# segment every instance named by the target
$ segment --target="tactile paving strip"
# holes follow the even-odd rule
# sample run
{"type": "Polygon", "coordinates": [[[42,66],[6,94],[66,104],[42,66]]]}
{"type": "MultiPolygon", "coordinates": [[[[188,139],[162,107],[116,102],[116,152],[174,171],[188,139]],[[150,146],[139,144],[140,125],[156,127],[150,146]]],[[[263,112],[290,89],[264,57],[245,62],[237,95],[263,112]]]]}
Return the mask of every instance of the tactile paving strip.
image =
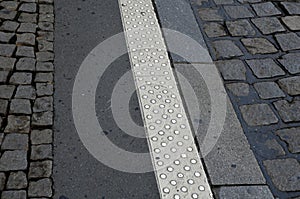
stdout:
{"type": "Polygon", "coordinates": [[[194,137],[183,106],[181,97],[179,93],[176,81],[174,77],[167,51],[162,35],[160,27],[151,0],[119,0],[120,7],[127,45],[136,87],[145,127],[150,151],[154,169],[161,198],[169,198],[176,199],[187,198],[196,199],[201,198],[205,199],[213,197],[209,184],[194,141],[194,137]]]}

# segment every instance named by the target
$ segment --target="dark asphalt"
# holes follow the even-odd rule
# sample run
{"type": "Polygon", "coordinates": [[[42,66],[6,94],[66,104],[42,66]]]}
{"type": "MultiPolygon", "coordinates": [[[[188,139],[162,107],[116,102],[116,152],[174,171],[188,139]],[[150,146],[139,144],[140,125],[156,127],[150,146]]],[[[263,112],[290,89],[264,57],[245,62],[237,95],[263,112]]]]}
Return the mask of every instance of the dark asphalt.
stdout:
{"type": "MultiPolygon", "coordinates": [[[[93,199],[106,199],[125,198],[150,199],[159,197],[155,179],[154,173],[134,174],[121,172],[110,168],[97,161],[85,148],[81,142],[74,126],[72,114],[72,90],[76,74],[82,62],[89,52],[100,43],[111,36],[122,31],[122,27],[119,9],[117,0],[91,0],[87,1],[83,0],[55,0],[56,21],[55,28],[55,50],[56,54],[55,61],[55,127],[54,170],[53,179],[54,181],[55,199],[80,199],[84,198],[93,199]]],[[[105,73],[98,86],[96,100],[97,115],[100,123],[110,140],[120,147],[127,150],[135,152],[146,152],[148,148],[146,140],[132,137],[126,134],[119,129],[113,120],[109,102],[113,88],[119,78],[130,69],[128,56],[124,55],[115,61],[105,73]]],[[[141,118],[135,93],[130,100],[130,112],[132,117],[135,122],[141,125],[141,118]]]]}

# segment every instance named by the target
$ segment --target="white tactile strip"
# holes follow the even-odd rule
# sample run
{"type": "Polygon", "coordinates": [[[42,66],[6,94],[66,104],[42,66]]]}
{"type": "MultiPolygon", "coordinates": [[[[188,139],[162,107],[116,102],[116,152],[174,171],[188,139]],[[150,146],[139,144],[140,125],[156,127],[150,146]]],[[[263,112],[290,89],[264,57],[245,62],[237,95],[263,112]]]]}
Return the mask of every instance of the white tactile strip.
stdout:
{"type": "Polygon", "coordinates": [[[195,199],[200,198],[206,199],[214,197],[213,196],[194,141],[194,137],[184,109],[179,91],[173,73],[167,51],[157,18],[151,0],[119,0],[120,7],[125,35],[134,78],[147,136],[150,152],[161,197],[174,199],[189,198],[195,199]]]}

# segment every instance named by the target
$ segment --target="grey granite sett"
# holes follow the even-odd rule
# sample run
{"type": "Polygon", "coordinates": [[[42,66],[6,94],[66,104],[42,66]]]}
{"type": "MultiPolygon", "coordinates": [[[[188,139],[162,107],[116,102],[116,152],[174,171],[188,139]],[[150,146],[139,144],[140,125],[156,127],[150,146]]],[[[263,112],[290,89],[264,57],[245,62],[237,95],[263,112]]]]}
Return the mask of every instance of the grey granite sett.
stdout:
{"type": "Polygon", "coordinates": [[[5,83],[7,81],[9,73],[9,71],[0,71],[0,83],[5,83]]]}
{"type": "Polygon", "coordinates": [[[217,60],[216,65],[221,73],[223,78],[226,80],[246,80],[246,69],[244,63],[240,60],[234,59],[232,60],[218,61],[217,60]]]}
{"type": "Polygon", "coordinates": [[[51,42],[43,40],[38,39],[38,47],[39,51],[53,51],[53,42],[51,42]]]}
{"type": "Polygon", "coordinates": [[[280,86],[284,91],[290,95],[299,95],[300,93],[300,76],[293,76],[295,77],[290,77],[282,79],[281,78],[278,82],[280,86]]]}
{"type": "Polygon", "coordinates": [[[15,11],[13,10],[17,10],[19,3],[20,2],[10,1],[2,1],[0,4],[1,6],[8,10],[15,11]]]}
{"type": "Polygon", "coordinates": [[[26,173],[22,172],[24,171],[19,171],[17,172],[11,172],[8,178],[7,187],[9,189],[23,189],[27,188],[28,183],[27,181],[27,177],[26,173]]]}
{"type": "Polygon", "coordinates": [[[9,115],[7,125],[4,131],[4,132],[9,133],[29,133],[30,127],[30,117],[28,116],[19,116],[9,115]]]}
{"type": "Polygon", "coordinates": [[[16,65],[16,69],[19,71],[34,71],[35,69],[36,60],[32,58],[20,58],[16,65]]]}
{"type": "Polygon", "coordinates": [[[256,77],[261,78],[268,78],[285,75],[285,72],[270,58],[267,58],[263,59],[258,59],[246,60],[247,65],[248,64],[255,75],[256,77]]]}
{"type": "Polygon", "coordinates": [[[16,99],[35,99],[36,97],[36,92],[34,88],[30,85],[21,85],[19,86],[18,86],[15,96],[16,99]]]}
{"type": "Polygon", "coordinates": [[[39,21],[42,22],[47,22],[54,23],[54,14],[40,14],[39,17],[39,21]]]}
{"type": "Polygon", "coordinates": [[[27,197],[27,195],[25,190],[14,190],[10,191],[3,191],[1,195],[1,199],[26,199],[27,197]]]}
{"type": "Polygon", "coordinates": [[[34,103],[33,110],[33,112],[40,112],[53,111],[53,97],[51,96],[49,97],[45,97],[37,98],[34,103]]]}
{"type": "Polygon", "coordinates": [[[0,27],[0,31],[1,30],[13,32],[18,28],[19,24],[18,22],[12,21],[4,21],[0,27]]]}
{"type": "Polygon", "coordinates": [[[0,55],[3,56],[11,57],[13,54],[15,50],[16,46],[17,45],[11,44],[0,44],[0,55]]]}
{"type": "Polygon", "coordinates": [[[278,119],[270,107],[266,104],[252,104],[250,105],[246,105],[240,106],[240,109],[243,117],[246,122],[249,126],[257,126],[268,125],[278,123],[278,119]]]}
{"type": "Polygon", "coordinates": [[[19,22],[32,23],[37,23],[37,14],[25,13],[21,13],[18,19],[19,22]]]}
{"type": "Polygon", "coordinates": [[[37,28],[37,25],[33,23],[21,23],[20,27],[18,28],[17,32],[22,33],[35,33],[37,28]]]}
{"type": "Polygon", "coordinates": [[[300,49],[300,37],[295,33],[288,33],[284,34],[279,34],[275,35],[276,38],[279,44],[282,49],[282,50],[287,51],[293,50],[300,49]]]}
{"type": "Polygon", "coordinates": [[[219,41],[212,42],[213,46],[214,53],[218,59],[221,58],[229,58],[241,56],[243,55],[242,51],[240,49],[233,41],[229,40],[219,40],[219,41]]]}
{"type": "Polygon", "coordinates": [[[248,137],[248,139],[252,146],[254,146],[256,147],[252,147],[253,152],[264,159],[272,159],[284,156],[286,154],[285,151],[279,142],[275,139],[273,134],[272,132],[264,131],[263,133],[258,131],[254,132],[251,132],[251,136],[248,137]]]}
{"type": "MultiPolygon", "coordinates": [[[[281,157],[287,154],[285,152],[284,150],[280,144],[278,143],[276,139],[271,139],[267,140],[264,144],[266,149],[271,151],[274,153],[271,155],[276,154],[276,157],[281,157]]],[[[262,156],[267,153],[265,150],[262,156]]],[[[268,155],[270,154],[268,151],[268,155]]]]}
{"type": "Polygon", "coordinates": [[[27,151],[23,150],[15,150],[13,151],[4,151],[4,152],[0,159],[0,171],[10,171],[21,170],[25,170],[27,167],[27,151]]]}
{"type": "Polygon", "coordinates": [[[30,100],[24,99],[14,99],[11,101],[9,113],[12,114],[28,114],[28,115],[32,113],[30,100]]]}
{"type": "Polygon", "coordinates": [[[269,16],[280,15],[281,13],[275,6],[272,2],[266,2],[258,4],[253,4],[252,6],[258,16],[269,16]]]}
{"type": "Polygon", "coordinates": [[[43,96],[52,95],[53,93],[53,84],[45,83],[36,83],[36,88],[37,96],[43,96]]]}
{"type": "Polygon", "coordinates": [[[36,66],[36,70],[38,71],[45,72],[52,72],[54,69],[53,63],[49,62],[37,62],[36,66]]]}
{"type": "Polygon", "coordinates": [[[275,107],[277,110],[282,120],[287,123],[290,122],[299,122],[300,120],[300,99],[298,98],[293,98],[295,99],[291,102],[285,101],[287,100],[281,100],[274,102],[275,107]]]}
{"type": "Polygon", "coordinates": [[[0,11],[0,19],[12,20],[16,17],[17,13],[16,11],[12,11],[4,9],[3,9],[1,10],[0,11]]]}
{"type": "Polygon", "coordinates": [[[42,31],[38,31],[38,37],[39,39],[43,39],[49,41],[53,41],[54,40],[54,36],[53,32],[42,31]]]}
{"type": "Polygon", "coordinates": [[[275,48],[275,47],[271,42],[264,38],[246,38],[241,40],[244,45],[248,51],[252,54],[264,54],[275,53],[279,51],[275,48]]]}
{"type": "Polygon", "coordinates": [[[204,24],[204,30],[208,37],[219,37],[227,35],[227,34],[223,25],[219,23],[211,22],[209,23],[204,24]]]}
{"type": "Polygon", "coordinates": [[[224,6],[224,8],[227,13],[231,18],[236,19],[247,18],[254,17],[254,16],[250,10],[245,6],[241,5],[243,6],[224,6]]]}
{"type": "Polygon", "coordinates": [[[284,67],[289,73],[294,74],[300,73],[300,53],[289,53],[283,56],[279,59],[278,60],[284,67]]]}
{"type": "Polygon", "coordinates": [[[299,20],[300,22],[300,16],[285,16],[287,17],[282,17],[282,21],[286,24],[287,27],[288,25],[288,28],[294,31],[299,31],[300,29],[300,25],[299,20]]]}
{"type": "Polygon", "coordinates": [[[5,116],[6,116],[8,107],[8,100],[6,100],[0,99],[0,115],[5,116]]]}
{"type": "Polygon", "coordinates": [[[258,28],[263,34],[270,34],[278,32],[282,32],[286,30],[285,29],[280,22],[276,17],[264,17],[262,18],[258,18],[252,19],[252,21],[258,28]]]}
{"type": "Polygon", "coordinates": [[[37,73],[35,78],[34,81],[35,82],[43,82],[52,83],[53,81],[53,73],[37,73]]]}
{"type": "Polygon", "coordinates": [[[25,33],[21,34],[17,34],[17,42],[16,40],[17,45],[33,45],[31,46],[35,45],[35,35],[32,33],[25,33]]]}
{"type": "Polygon", "coordinates": [[[299,191],[300,189],[300,165],[299,163],[296,159],[288,158],[287,159],[283,159],[267,160],[263,162],[264,166],[265,166],[267,171],[270,176],[272,181],[277,188],[281,191],[299,191]]]}
{"type": "Polygon", "coordinates": [[[46,160],[48,161],[34,162],[30,163],[29,172],[28,177],[29,175],[29,179],[36,178],[46,178],[51,176],[52,170],[52,161],[46,160]]]}
{"type": "Polygon", "coordinates": [[[36,3],[24,3],[20,6],[19,11],[27,12],[34,13],[35,13],[37,9],[36,3]]]}
{"type": "Polygon", "coordinates": [[[296,127],[294,128],[282,129],[275,132],[275,134],[279,136],[281,140],[285,141],[288,145],[288,148],[291,153],[300,153],[300,127],[296,127]]]}
{"type": "Polygon", "coordinates": [[[4,189],[6,182],[6,177],[4,172],[0,172],[0,191],[4,190],[4,189]]]}
{"type": "Polygon", "coordinates": [[[34,48],[29,46],[18,46],[16,53],[17,56],[24,57],[33,57],[33,58],[35,57],[34,52],[34,48]]]}
{"type": "Polygon", "coordinates": [[[2,70],[6,70],[8,71],[13,70],[15,62],[16,62],[16,59],[14,58],[0,56],[0,69],[2,70]]]}
{"type": "Polygon", "coordinates": [[[290,14],[298,14],[299,16],[300,12],[300,2],[281,2],[281,3],[288,12],[290,14]]]}
{"type": "Polygon", "coordinates": [[[45,145],[47,144],[43,145],[34,145],[30,148],[32,148],[30,158],[32,160],[37,160],[52,159],[53,155],[52,154],[52,145],[50,144],[45,145]]]}
{"type": "Polygon", "coordinates": [[[53,125],[53,112],[47,111],[49,112],[44,112],[34,113],[32,117],[32,125],[35,126],[48,126],[53,125]]]}
{"type": "Polygon", "coordinates": [[[54,57],[54,53],[50,52],[38,52],[36,53],[37,61],[40,61],[45,62],[49,61],[53,61],[54,57]]]}
{"type": "Polygon", "coordinates": [[[52,195],[52,183],[50,179],[49,178],[45,178],[37,181],[30,181],[29,184],[28,193],[29,197],[51,197],[52,195]]]}
{"type": "Polygon", "coordinates": [[[6,100],[0,99],[0,115],[6,116],[5,115],[7,114],[8,104],[8,100],[6,100]]]}
{"type": "Polygon", "coordinates": [[[13,85],[0,85],[0,98],[9,99],[11,98],[15,89],[15,86],[13,85]]]}
{"type": "Polygon", "coordinates": [[[19,72],[15,72],[17,73],[14,73],[11,77],[9,82],[12,84],[31,84],[32,80],[32,73],[19,72]]]}
{"type": "Polygon", "coordinates": [[[2,144],[1,147],[2,150],[28,150],[28,136],[27,134],[23,134],[11,133],[6,135],[2,144]]]}
{"type": "Polygon", "coordinates": [[[254,35],[256,34],[255,31],[248,21],[249,20],[242,20],[230,21],[226,21],[226,25],[229,31],[232,36],[241,36],[254,35]]]}
{"type": "Polygon", "coordinates": [[[47,4],[39,4],[39,13],[46,14],[53,14],[53,9],[54,11],[53,6],[54,5],[47,4]]]}
{"type": "Polygon", "coordinates": [[[254,87],[258,93],[259,96],[263,99],[270,99],[274,98],[285,97],[285,95],[284,93],[275,82],[259,82],[254,84],[254,87]]]}
{"type": "Polygon", "coordinates": [[[13,33],[0,32],[0,41],[3,42],[8,43],[12,38],[15,34],[13,33]]]}
{"type": "Polygon", "coordinates": [[[246,83],[232,83],[230,84],[226,84],[226,86],[230,92],[237,96],[248,96],[249,94],[249,85],[246,83]]]}
{"type": "Polygon", "coordinates": [[[39,28],[44,31],[53,31],[54,29],[53,23],[49,22],[44,22],[46,21],[42,22],[39,22],[38,25],[39,28]]]}
{"type": "Polygon", "coordinates": [[[53,134],[52,130],[50,129],[47,129],[43,130],[33,130],[31,133],[31,142],[33,145],[46,144],[51,144],[53,140],[52,136],[53,134]]]}

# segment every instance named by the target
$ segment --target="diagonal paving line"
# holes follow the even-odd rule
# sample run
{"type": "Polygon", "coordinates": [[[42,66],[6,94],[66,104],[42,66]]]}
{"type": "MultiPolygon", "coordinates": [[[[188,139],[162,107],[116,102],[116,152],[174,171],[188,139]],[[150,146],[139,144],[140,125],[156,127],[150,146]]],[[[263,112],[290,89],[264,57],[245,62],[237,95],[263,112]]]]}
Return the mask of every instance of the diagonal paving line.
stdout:
{"type": "Polygon", "coordinates": [[[123,25],[132,69],[140,105],[153,165],[161,198],[172,198],[176,199],[185,198],[212,198],[213,196],[202,164],[195,143],[194,138],[173,73],[167,51],[158,21],[151,0],[119,0],[119,4],[121,12],[123,25]]]}

